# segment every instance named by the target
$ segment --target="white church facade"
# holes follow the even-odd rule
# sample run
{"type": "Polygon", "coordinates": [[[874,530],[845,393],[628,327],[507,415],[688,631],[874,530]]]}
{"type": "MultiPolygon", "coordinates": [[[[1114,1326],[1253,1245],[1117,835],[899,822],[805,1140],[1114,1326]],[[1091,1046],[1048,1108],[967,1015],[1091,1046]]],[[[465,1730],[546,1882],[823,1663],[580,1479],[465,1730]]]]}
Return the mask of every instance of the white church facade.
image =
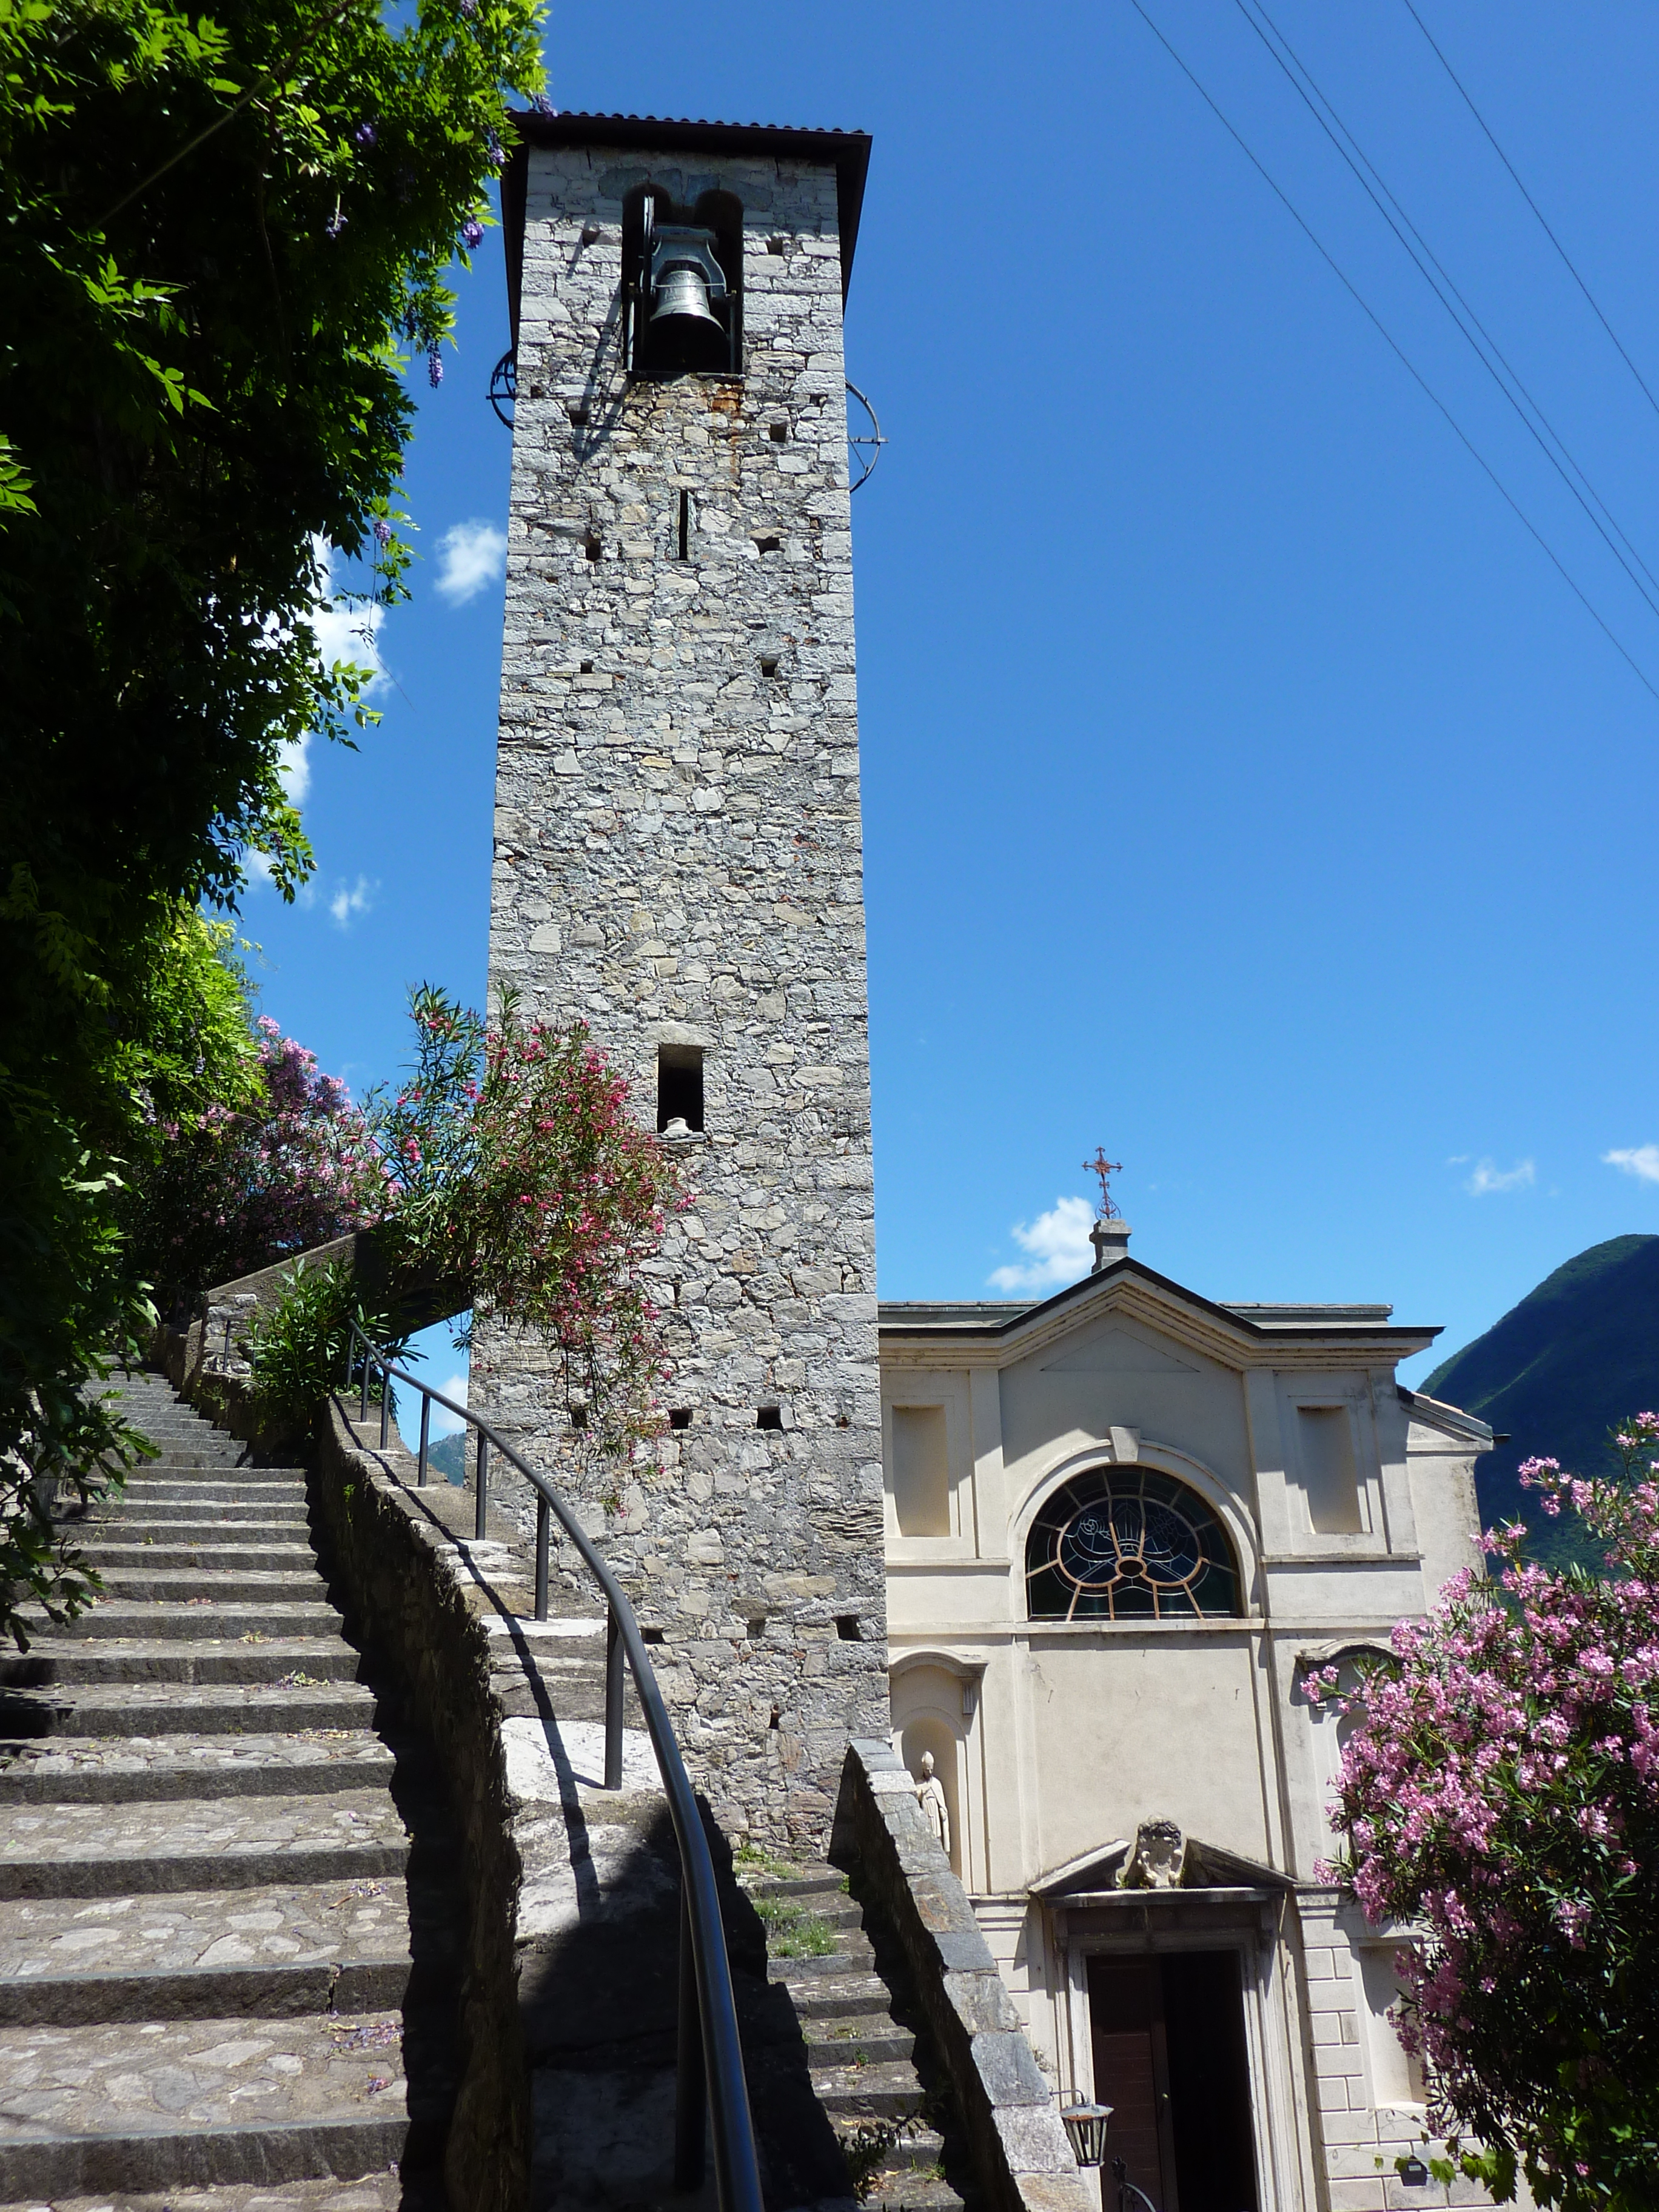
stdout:
{"type": "Polygon", "coordinates": [[[1317,1869],[1334,1843],[1323,1813],[1337,1759],[1336,1721],[1307,1698],[1306,1670],[1385,1645],[1394,1622],[1425,1612],[1443,1581],[1478,1558],[1473,1463],[1492,1440],[1482,1423],[1398,1386],[1395,1370],[1437,1332],[1392,1325],[1387,1306],[1218,1305],[1128,1258],[1127,1229],[1100,1224],[1096,1273],[1038,1304],[883,1304],[879,1320],[893,1739],[915,1774],[929,1753],[948,1808],[951,1855],[1057,2094],[1112,2106],[1111,2148],[1158,2212],[1361,2212],[1448,2201],[1425,2172],[1401,2179],[1395,2160],[1423,2153],[1421,2089],[1391,2023],[1396,1933],[1374,1929],[1317,1869]]]}

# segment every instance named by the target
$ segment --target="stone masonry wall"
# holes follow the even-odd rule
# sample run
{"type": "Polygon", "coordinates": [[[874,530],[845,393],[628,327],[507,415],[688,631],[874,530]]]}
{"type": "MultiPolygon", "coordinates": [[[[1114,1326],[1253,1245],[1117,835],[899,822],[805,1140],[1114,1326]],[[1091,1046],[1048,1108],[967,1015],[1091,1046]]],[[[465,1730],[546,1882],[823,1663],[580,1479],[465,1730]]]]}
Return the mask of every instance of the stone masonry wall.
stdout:
{"type": "Polygon", "coordinates": [[[659,1045],[703,1051],[707,1135],[689,1146],[695,1204],[674,1222],[657,1266],[674,1373],[663,1401],[692,1418],[663,1441],[654,1468],[585,1469],[573,1448],[562,1370],[544,1347],[479,1325],[473,1401],[582,1500],[646,1621],[677,1646],[683,1748],[726,1829],[823,1842],[848,1739],[887,1731],[886,1650],[857,726],[836,175],[831,165],[730,155],[650,156],[594,149],[531,149],[519,347],[490,948],[490,989],[517,987],[526,1014],[586,1021],[654,1125],[659,1045]],[[712,185],[736,193],[744,206],[744,377],[629,384],[619,362],[622,198],[650,179],[687,204],[712,185]]]}

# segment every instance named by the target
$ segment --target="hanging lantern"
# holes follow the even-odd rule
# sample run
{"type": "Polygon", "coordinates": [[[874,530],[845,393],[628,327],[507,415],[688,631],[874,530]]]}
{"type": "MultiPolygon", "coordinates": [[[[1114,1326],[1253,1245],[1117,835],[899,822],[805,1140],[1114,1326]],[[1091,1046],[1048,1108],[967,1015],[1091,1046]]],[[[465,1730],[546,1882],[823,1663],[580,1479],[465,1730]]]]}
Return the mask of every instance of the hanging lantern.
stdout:
{"type": "Polygon", "coordinates": [[[1060,2116],[1079,2168],[1098,2168],[1105,2157],[1108,2118],[1113,2108],[1092,2102],[1080,2102],[1061,2107],[1060,2116]]]}

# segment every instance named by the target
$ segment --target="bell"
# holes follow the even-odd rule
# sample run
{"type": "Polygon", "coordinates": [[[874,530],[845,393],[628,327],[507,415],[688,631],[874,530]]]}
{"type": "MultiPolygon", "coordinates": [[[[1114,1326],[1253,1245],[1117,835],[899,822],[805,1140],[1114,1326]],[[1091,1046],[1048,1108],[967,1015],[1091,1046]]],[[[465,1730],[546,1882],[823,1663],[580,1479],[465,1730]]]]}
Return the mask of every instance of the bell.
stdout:
{"type": "Polygon", "coordinates": [[[659,282],[652,319],[653,328],[670,321],[679,320],[708,324],[724,339],[724,331],[709,307],[707,281],[702,270],[695,265],[682,264],[669,267],[659,282]]]}
{"type": "Polygon", "coordinates": [[[650,274],[652,304],[649,327],[653,352],[664,366],[684,370],[717,371],[729,367],[730,341],[726,328],[710,304],[726,296],[726,277],[714,252],[714,233],[689,228],[663,226],[656,231],[652,249],[650,274]]]}

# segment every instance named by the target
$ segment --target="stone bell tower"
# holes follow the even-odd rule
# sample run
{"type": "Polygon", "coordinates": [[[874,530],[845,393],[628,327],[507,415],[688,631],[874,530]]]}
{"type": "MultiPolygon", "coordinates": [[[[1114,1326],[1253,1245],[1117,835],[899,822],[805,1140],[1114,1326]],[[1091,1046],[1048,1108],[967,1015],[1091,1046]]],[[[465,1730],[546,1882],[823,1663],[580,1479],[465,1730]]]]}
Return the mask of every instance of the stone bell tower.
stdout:
{"type": "MultiPolygon", "coordinates": [[[[526,1014],[586,1023],[648,1118],[688,1155],[695,1205],[672,1225],[658,1266],[673,1367],[659,1468],[590,1474],[583,1502],[660,1647],[659,1671],[695,1776],[730,1829],[823,1839],[848,1737],[887,1733],[886,1647],[859,767],[842,319],[870,143],[857,134],[577,115],[525,117],[503,193],[517,377],[490,940],[489,988],[518,987],[526,1014]]],[[[573,1480],[562,1370],[545,1351],[480,1328],[473,1397],[560,1481],[573,1480]]]]}

